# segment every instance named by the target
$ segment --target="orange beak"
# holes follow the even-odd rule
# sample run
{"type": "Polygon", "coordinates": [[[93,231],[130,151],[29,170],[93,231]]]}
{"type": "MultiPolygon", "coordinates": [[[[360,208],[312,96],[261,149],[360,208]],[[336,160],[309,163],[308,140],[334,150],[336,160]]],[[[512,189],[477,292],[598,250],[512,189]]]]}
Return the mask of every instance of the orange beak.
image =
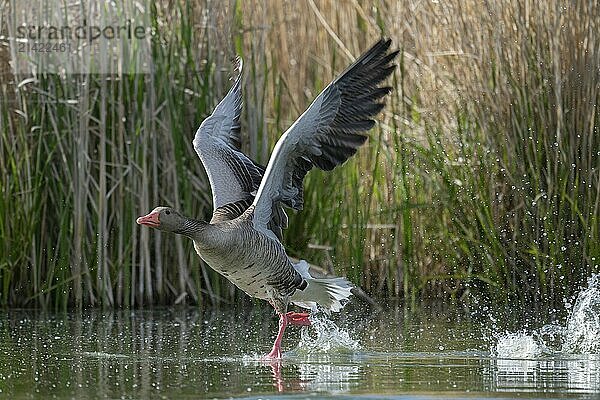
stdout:
{"type": "Polygon", "coordinates": [[[136,220],[137,224],[144,225],[152,227],[156,227],[160,226],[159,213],[157,212],[155,213],[151,213],[147,215],[143,216],[140,217],[136,220]]]}

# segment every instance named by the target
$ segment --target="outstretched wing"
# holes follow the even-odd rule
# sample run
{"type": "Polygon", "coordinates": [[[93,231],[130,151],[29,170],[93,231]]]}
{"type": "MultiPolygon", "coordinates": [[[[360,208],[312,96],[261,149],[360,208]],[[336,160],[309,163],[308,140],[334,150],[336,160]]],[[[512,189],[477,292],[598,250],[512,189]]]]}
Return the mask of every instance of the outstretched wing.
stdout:
{"type": "Polygon", "coordinates": [[[399,51],[389,52],[391,41],[382,39],[345,70],[342,74],[325,88],[302,115],[282,136],[276,144],[251,209],[254,227],[268,234],[268,224],[280,202],[298,210],[303,208],[303,178],[314,166],[324,170],[330,170],[346,161],[368,138],[362,134],[374,126],[373,117],[380,112],[384,105],[380,100],[391,91],[391,87],[382,87],[381,83],[394,71],[395,65],[391,63],[399,51]]]}
{"type": "MultiPolygon", "coordinates": [[[[205,169],[211,185],[213,200],[213,217],[211,222],[215,222],[233,219],[240,215],[251,205],[264,173],[264,168],[253,161],[241,151],[240,120],[242,105],[241,83],[242,73],[242,60],[238,58],[238,74],[232,87],[224,98],[216,107],[211,116],[204,120],[198,129],[193,140],[193,146],[205,169]]],[[[278,209],[269,225],[280,239],[281,228],[287,228],[287,216],[282,209],[278,209]]]]}

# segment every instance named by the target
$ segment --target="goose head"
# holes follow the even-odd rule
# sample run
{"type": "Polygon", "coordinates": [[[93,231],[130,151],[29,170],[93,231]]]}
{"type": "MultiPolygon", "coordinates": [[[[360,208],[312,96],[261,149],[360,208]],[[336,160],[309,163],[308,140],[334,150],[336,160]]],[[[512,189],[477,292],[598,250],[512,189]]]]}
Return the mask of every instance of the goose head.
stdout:
{"type": "Polygon", "coordinates": [[[146,215],[136,219],[137,224],[143,225],[169,232],[176,232],[182,229],[185,225],[187,218],[184,217],[178,212],[172,208],[168,207],[157,207],[146,215]]]}

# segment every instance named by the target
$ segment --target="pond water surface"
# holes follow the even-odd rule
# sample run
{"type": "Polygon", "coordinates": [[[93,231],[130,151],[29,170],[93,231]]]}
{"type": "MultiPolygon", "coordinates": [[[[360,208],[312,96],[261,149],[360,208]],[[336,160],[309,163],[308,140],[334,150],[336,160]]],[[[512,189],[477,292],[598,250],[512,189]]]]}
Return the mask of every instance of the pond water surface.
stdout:
{"type": "Polygon", "coordinates": [[[360,304],[352,304],[335,317],[335,324],[322,314],[313,317],[313,327],[290,327],[284,340],[285,355],[281,362],[260,361],[260,356],[268,351],[276,332],[277,319],[267,306],[240,310],[228,309],[205,311],[190,308],[137,311],[87,311],[82,314],[53,314],[24,310],[11,310],[0,313],[0,395],[9,398],[219,398],[237,397],[257,399],[286,398],[472,398],[567,398],[572,397],[597,398],[600,392],[599,315],[600,294],[597,283],[592,282],[574,306],[569,317],[559,324],[533,327],[529,332],[499,330],[497,318],[476,317],[462,308],[432,306],[415,309],[389,307],[382,311],[368,310],[360,304]]]}

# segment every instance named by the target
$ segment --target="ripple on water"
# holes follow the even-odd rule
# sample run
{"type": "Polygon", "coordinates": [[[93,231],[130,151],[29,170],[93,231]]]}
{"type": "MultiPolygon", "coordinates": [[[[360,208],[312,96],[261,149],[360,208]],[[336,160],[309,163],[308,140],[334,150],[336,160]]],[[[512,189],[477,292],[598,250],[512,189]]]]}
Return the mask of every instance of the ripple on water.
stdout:
{"type": "Polygon", "coordinates": [[[83,351],[82,355],[93,358],[106,359],[116,359],[129,358],[129,356],[122,354],[111,353],[103,352],[93,352],[83,351]]]}

